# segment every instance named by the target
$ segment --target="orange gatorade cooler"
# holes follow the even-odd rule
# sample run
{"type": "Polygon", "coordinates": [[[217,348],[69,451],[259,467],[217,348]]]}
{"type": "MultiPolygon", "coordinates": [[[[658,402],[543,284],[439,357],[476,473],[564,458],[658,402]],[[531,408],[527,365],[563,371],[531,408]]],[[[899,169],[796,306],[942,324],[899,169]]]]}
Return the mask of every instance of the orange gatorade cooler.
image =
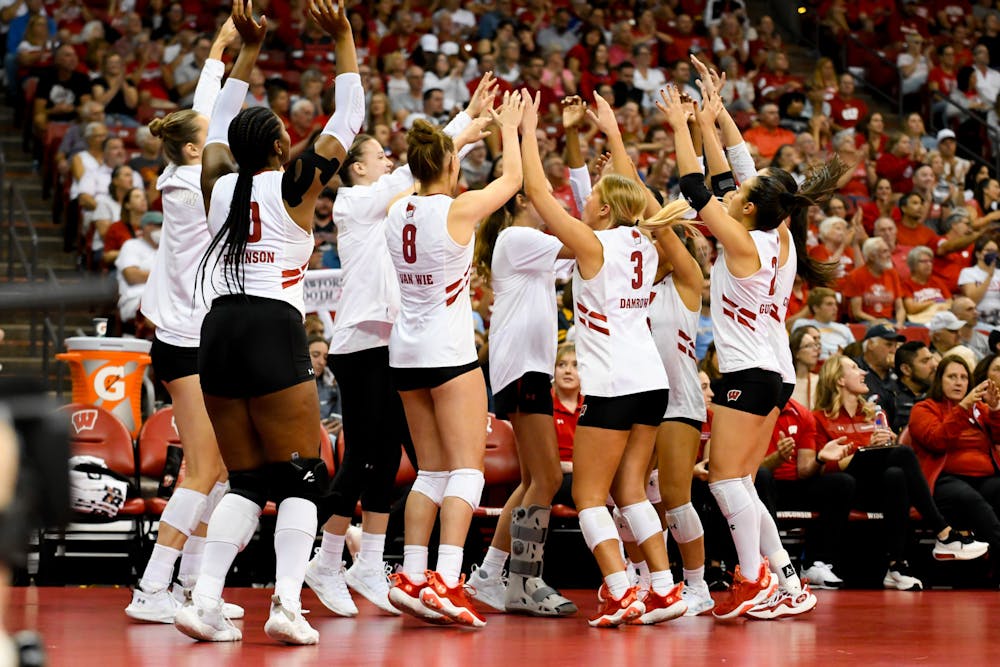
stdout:
{"type": "Polygon", "coordinates": [[[116,416],[129,429],[133,438],[137,437],[142,423],[141,412],[142,385],[145,369],[151,362],[150,354],[151,341],[132,338],[98,337],[72,337],[65,340],[67,352],[58,354],[57,358],[68,363],[71,371],[73,402],[101,406],[116,416]]]}

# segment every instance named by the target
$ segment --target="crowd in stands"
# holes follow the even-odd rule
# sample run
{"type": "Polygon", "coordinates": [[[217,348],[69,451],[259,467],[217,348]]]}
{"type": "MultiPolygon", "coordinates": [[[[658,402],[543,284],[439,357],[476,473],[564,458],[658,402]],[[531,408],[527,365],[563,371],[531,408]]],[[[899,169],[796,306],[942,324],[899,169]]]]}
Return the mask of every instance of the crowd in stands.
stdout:
{"type": "MultiPolygon", "coordinates": [[[[660,87],[671,82],[697,101],[700,97],[689,55],[727,73],[722,98],[741,128],[758,168],[781,167],[801,182],[808,170],[837,156],[853,166],[827,206],[810,211],[811,256],[839,264],[837,285],[830,289],[797,282],[787,314],[798,380],[794,399],[782,414],[766,466],[773,472],[772,508],[800,507],[818,510],[821,527],[807,547],[806,563],[831,569],[850,508],[877,506],[892,520],[890,563],[899,563],[892,587],[915,587],[905,567],[901,533],[912,502],[938,533],[944,519],[1000,547],[994,387],[1000,320],[1000,181],[993,170],[1000,77],[1000,11],[995,0],[824,0],[808,7],[822,51],[812,71],[792,72],[788,47],[771,16],[748,16],[743,0],[661,0],[652,3],[510,0],[352,1],[346,2],[356,41],[367,108],[365,127],[396,165],[406,163],[405,131],[419,118],[442,126],[465,106],[484,73],[493,71],[503,90],[524,89],[541,95],[540,151],[553,192],[574,215],[579,207],[568,172],[582,167],[598,178],[604,146],[594,123],[566,132],[559,102],[568,95],[611,102],[639,174],[661,202],[679,196],[672,132],[655,106],[660,87]],[[868,423],[851,433],[911,441],[923,470],[890,462],[863,478],[849,475],[823,448],[839,437],[834,422],[868,423]],[[901,94],[906,115],[897,119],[862,96],[864,84],[901,94]],[[933,511],[911,475],[928,481],[945,519],[933,511]],[[889,487],[905,493],[890,510],[883,501],[889,487]],[[849,387],[844,376],[864,376],[849,387]],[[875,427],[876,412],[888,421],[875,427]]],[[[211,38],[229,15],[228,5],[166,0],[0,0],[0,20],[7,38],[5,65],[8,94],[23,111],[26,139],[53,194],[54,215],[66,228],[66,246],[88,270],[116,273],[121,293],[121,330],[143,335],[139,298],[159,237],[157,177],[167,161],[147,123],[173,110],[189,107],[201,69],[213,60],[233,61],[211,38]]],[[[254,11],[267,15],[269,34],[245,104],[270,107],[286,123],[294,156],[313,142],[333,110],[332,76],[337,70],[329,37],[305,15],[301,0],[254,0],[254,11]]],[[[338,181],[334,179],[316,207],[316,248],[309,268],[339,268],[332,212],[338,181]]],[[[464,157],[460,188],[480,188],[504,170],[497,137],[492,135],[464,157]]],[[[580,398],[572,347],[563,349],[555,373],[556,425],[566,434],[580,398]]],[[[707,275],[717,251],[712,240],[700,239],[699,250],[706,277],[697,349],[707,385],[716,378],[707,275]]],[[[310,344],[329,430],[338,430],[336,385],[322,358],[322,324],[310,344]]],[[[472,281],[479,343],[488,344],[491,295],[487,283],[472,281]]],[[[561,342],[573,339],[573,308],[568,286],[559,285],[561,342]]]]}

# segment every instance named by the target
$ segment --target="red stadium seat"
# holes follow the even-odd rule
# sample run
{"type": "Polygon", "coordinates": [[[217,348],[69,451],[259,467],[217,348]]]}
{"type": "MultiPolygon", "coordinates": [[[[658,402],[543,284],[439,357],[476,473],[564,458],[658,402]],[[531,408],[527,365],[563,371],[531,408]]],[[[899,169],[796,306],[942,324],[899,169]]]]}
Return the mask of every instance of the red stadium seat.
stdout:
{"type": "Polygon", "coordinates": [[[913,341],[919,341],[929,345],[930,341],[930,332],[928,328],[923,326],[909,326],[899,330],[899,333],[904,336],[908,342],[913,341]]]}
{"type": "Polygon", "coordinates": [[[859,323],[849,323],[848,325],[855,339],[855,340],[859,341],[863,340],[868,328],[865,324],[859,323]]]}
{"type": "Polygon", "coordinates": [[[488,418],[488,431],[484,463],[484,474],[485,478],[484,501],[474,514],[479,517],[487,516],[494,517],[498,516],[511,491],[521,481],[520,466],[513,429],[509,421],[501,420],[490,414],[488,418]]]}
{"type": "MultiPolygon", "coordinates": [[[[132,439],[128,431],[121,421],[101,407],[78,403],[74,403],[60,408],[60,412],[67,415],[71,424],[71,450],[73,455],[88,455],[103,459],[108,469],[129,479],[138,489],[137,469],[132,439]]],[[[145,505],[141,498],[136,497],[126,500],[118,515],[133,516],[142,516],[145,510],[145,505]]]]}
{"type": "MultiPolygon", "coordinates": [[[[160,480],[163,475],[169,445],[182,446],[174,420],[172,406],[167,406],[153,414],[144,424],[139,434],[137,456],[139,461],[140,477],[160,480]]],[[[147,514],[155,516],[161,515],[167,503],[167,499],[157,496],[145,500],[147,514]]],[[[178,484],[183,477],[184,469],[183,463],[177,480],[178,484]]]]}

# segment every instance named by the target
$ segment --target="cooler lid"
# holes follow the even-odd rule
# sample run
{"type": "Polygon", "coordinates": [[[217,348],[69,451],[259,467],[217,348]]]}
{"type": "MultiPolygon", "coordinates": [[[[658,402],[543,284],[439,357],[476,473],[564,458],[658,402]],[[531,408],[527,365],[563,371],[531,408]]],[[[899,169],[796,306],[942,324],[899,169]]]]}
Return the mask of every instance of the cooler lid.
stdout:
{"type": "Polygon", "coordinates": [[[106,337],[89,337],[85,336],[66,338],[65,345],[67,350],[108,351],[143,353],[149,353],[151,346],[151,341],[134,338],[106,337]]]}

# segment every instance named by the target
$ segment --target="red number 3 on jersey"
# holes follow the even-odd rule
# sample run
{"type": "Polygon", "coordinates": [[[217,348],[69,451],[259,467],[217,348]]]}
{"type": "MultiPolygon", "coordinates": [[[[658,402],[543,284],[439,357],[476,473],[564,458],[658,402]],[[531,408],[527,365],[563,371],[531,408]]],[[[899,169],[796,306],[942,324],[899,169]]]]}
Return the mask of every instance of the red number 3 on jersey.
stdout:
{"type": "Polygon", "coordinates": [[[632,289],[641,289],[643,282],[643,257],[641,252],[637,250],[632,252],[630,258],[634,266],[634,275],[631,283],[632,289]]]}

